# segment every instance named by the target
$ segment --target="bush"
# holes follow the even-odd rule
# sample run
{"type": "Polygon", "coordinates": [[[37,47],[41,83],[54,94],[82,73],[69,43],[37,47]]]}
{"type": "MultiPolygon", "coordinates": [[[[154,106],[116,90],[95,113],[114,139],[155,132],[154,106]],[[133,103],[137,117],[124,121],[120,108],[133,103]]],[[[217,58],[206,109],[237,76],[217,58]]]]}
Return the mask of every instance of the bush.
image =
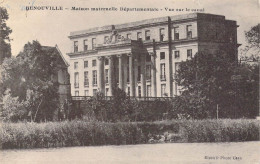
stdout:
{"type": "Polygon", "coordinates": [[[116,145],[135,144],[150,143],[151,139],[156,141],[157,140],[161,142],[222,142],[255,141],[259,141],[260,127],[260,122],[256,120],[233,120],[226,119],[222,120],[178,120],[154,122],[122,122],[112,123],[92,121],[90,122],[79,120],[59,122],[37,123],[2,123],[0,134],[1,145],[2,149],[19,148],[43,148],[56,147],[102,145],[116,145]]]}

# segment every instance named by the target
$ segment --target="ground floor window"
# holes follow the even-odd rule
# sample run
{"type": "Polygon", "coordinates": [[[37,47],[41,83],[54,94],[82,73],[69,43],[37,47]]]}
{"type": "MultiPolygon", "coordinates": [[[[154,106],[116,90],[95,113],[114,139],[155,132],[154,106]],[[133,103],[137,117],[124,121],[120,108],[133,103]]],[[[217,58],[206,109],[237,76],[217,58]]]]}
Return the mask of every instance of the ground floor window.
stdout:
{"type": "Polygon", "coordinates": [[[167,96],[166,93],[166,84],[161,84],[161,96],[163,97],[167,96]]]}
{"type": "Polygon", "coordinates": [[[151,97],[151,85],[147,85],[147,97],[151,97]]]}

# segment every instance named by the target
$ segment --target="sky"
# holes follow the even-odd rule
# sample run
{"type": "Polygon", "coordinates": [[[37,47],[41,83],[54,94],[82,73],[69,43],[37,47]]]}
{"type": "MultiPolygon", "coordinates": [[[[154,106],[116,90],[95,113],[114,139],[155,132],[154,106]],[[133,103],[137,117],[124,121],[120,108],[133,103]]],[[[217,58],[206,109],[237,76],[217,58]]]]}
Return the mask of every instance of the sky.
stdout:
{"type": "Polygon", "coordinates": [[[64,57],[68,60],[66,53],[70,52],[71,45],[68,37],[71,31],[77,31],[100,26],[125,23],[139,21],[145,19],[167,16],[179,15],[184,14],[191,13],[191,11],[186,11],[186,9],[204,9],[204,13],[223,15],[230,20],[236,20],[238,25],[238,43],[244,45],[245,41],[244,32],[249,30],[253,26],[260,23],[260,0],[0,0],[0,6],[7,8],[9,16],[7,24],[13,31],[10,36],[13,40],[11,41],[12,55],[15,56],[21,51],[22,51],[25,44],[34,40],[38,40],[43,46],[54,46],[57,44],[64,57]],[[73,7],[91,8],[96,7],[117,7],[115,8],[125,7],[130,8],[134,7],[153,8],[158,8],[163,9],[156,12],[144,12],[106,11],[74,11],[70,9],[73,7]],[[32,10],[26,11],[26,6],[59,6],[63,7],[63,10],[32,10]],[[174,11],[165,11],[165,8],[175,9],[174,11]],[[184,9],[183,11],[176,11],[176,9],[184,9]]]}

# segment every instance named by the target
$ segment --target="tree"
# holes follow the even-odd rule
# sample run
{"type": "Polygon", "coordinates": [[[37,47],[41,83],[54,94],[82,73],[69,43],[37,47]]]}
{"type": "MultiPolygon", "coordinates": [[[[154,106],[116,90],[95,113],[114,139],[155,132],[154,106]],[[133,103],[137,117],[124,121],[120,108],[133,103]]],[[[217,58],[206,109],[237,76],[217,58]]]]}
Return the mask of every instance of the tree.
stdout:
{"type": "Polygon", "coordinates": [[[247,71],[257,72],[247,65],[238,65],[236,61],[231,60],[224,54],[221,53],[217,54],[211,54],[199,53],[195,55],[193,59],[181,63],[176,75],[176,81],[179,86],[181,86],[181,95],[177,99],[175,106],[180,111],[185,109],[184,113],[196,118],[216,118],[218,105],[218,111],[219,117],[241,117],[243,116],[248,117],[252,116],[252,112],[248,111],[253,109],[248,107],[248,104],[254,102],[255,105],[256,96],[254,98],[255,93],[253,91],[257,81],[259,81],[256,74],[252,75],[254,79],[254,84],[247,83],[249,79],[247,71]]]}
{"type": "Polygon", "coordinates": [[[260,23],[252,27],[251,28],[249,31],[245,31],[246,43],[247,41],[245,48],[241,51],[242,53],[242,57],[240,57],[244,60],[250,60],[257,61],[259,60],[260,48],[260,23]]]}
{"type": "Polygon", "coordinates": [[[0,7],[0,65],[3,62],[4,58],[12,56],[11,55],[11,51],[10,40],[11,40],[9,36],[10,35],[12,31],[6,24],[6,22],[9,18],[9,16],[6,9],[2,7],[0,7]]]}
{"type": "Polygon", "coordinates": [[[15,97],[19,96],[19,101],[28,101],[29,112],[33,121],[48,120],[52,120],[54,111],[57,107],[57,102],[58,98],[57,87],[58,83],[54,78],[58,68],[60,62],[59,57],[54,49],[49,49],[40,45],[40,43],[36,41],[31,42],[33,43],[29,43],[24,46],[24,50],[15,58],[11,58],[4,61],[2,65],[1,74],[2,75],[1,82],[3,90],[10,89],[11,96],[15,97]]]}

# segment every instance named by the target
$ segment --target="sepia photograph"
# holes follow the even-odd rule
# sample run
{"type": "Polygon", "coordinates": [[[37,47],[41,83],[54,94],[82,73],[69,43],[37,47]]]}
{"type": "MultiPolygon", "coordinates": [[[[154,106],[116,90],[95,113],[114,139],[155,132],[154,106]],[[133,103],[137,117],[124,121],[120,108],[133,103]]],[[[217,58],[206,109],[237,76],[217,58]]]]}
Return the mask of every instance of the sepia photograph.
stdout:
{"type": "Polygon", "coordinates": [[[260,164],[260,109],[259,105],[260,19],[260,0],[141,0],[0,0],[0,164],[63,164],[67,163],[130,164],[142,163],[153,164],[161,163],[178,164],[212,164],[217,163],[230,164],[260,164]]]}

